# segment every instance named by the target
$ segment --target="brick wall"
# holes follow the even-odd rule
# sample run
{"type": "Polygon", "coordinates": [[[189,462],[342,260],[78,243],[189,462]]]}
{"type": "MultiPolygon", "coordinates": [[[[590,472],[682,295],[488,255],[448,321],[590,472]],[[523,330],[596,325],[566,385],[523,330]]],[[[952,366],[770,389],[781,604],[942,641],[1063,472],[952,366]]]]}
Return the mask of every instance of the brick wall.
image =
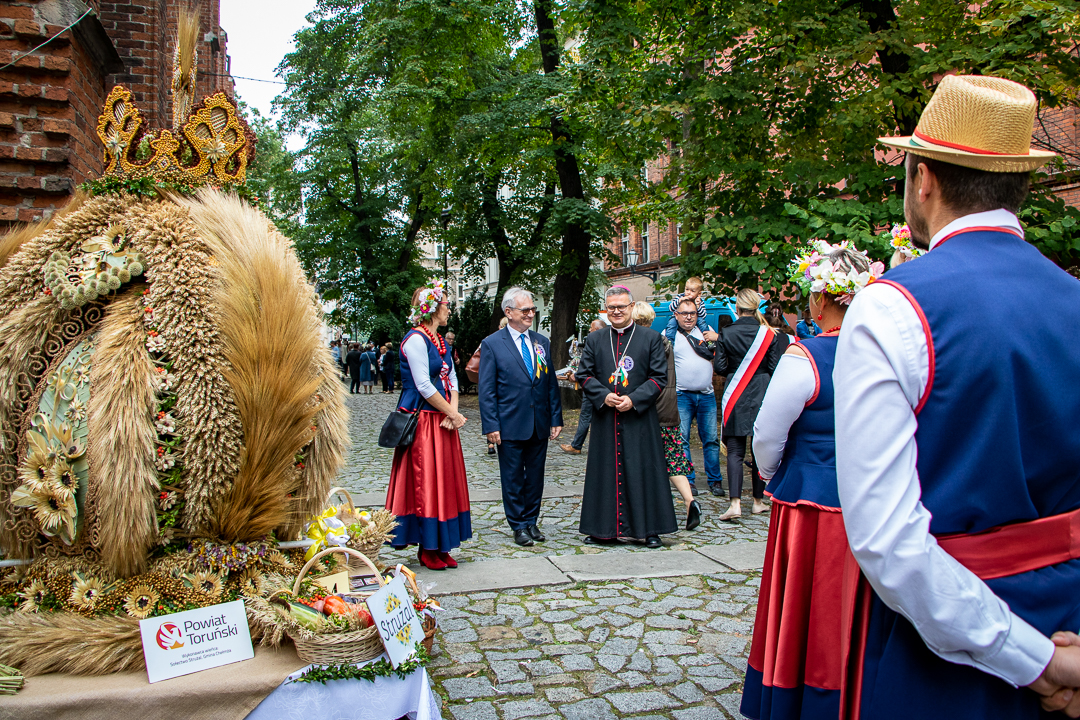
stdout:
{"type": "MultiPolygon", "coordinates": [[[[74,29],[57,34],[83,13],[88,6],[79,0],[16,0],[0,4],[0,65],[4,65],[56,35],[47,45],[0,73],[0,231],[16,223],[39,220],[65,204],[80,182],[100,176],[105,158],[95,128],[107,93],[117,83],[130,88],[149,128],[166,128],[172,125],[170,89],[179,0],[130,0],[126,2],[88,0],[96,14],[83,19],[74,29]]],[[[219,0],[199,0],[201,19],[197,99],[222,89],[233,96],[225,34],[219,27],[219,0]],[[217,50],[203,37],[209,32],[217,36],[217,50]]]]}

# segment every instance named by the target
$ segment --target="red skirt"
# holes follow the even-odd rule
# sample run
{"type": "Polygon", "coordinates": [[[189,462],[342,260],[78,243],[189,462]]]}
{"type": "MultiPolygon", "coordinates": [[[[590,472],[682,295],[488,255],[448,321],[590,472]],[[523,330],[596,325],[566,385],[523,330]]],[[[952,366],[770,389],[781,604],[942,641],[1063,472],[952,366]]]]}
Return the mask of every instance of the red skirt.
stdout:
{"type": "Polygon", "coordinates": [[[839,713],[839,698],[842,675],[842,579],[845,559],[849,552],[842,516],[839,511],[806,504],[791,505],[773,499],[770,527],[742,706],[743,715],[754,718],[836,718],[839,713]]]}

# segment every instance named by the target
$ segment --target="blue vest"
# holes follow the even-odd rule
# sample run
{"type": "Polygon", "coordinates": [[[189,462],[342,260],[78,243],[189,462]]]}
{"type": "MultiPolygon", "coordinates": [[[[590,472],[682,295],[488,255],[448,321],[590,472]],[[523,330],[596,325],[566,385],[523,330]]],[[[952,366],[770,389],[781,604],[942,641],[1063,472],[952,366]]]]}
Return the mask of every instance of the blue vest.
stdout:
{"type": "Polygon", "coordinates": [[[404,350],[404,343],[412,334],[416,334],[424,338],[428,354],[429,375],[431,382],[440,394],[449,401],[449,394],[445,389],[440,375],[443,363],[443,357],[425,333],[414,329],[406,334],[402,342],[402,351],[400,355],[402,390],[399,400],[399,409],[410,411],[418,409],[432,411],[436,410],[421,395],[416,386],[409,368],[409,362],[404,350]]]}
{"type": "Polygon", "coordinates": [[[766,489],[778,501],[794,504],[801,500],[821,507],[840,510],[837,485],[835,445],[834,397],[832,376],[837,343],[837,335],[808,338],[799,342],[815,365],[818,382],[817,396],[803,411],[790,429],[780,466],[766,489]]]}
{"type": "MultiPolygon", "coordinates": [[[[996,526],[1055,515],[1080,507],[1080,354],[1071,325],[1080,307],[1080,284],[1016,235],[1005,231],[981,229],[955,234],[926,255],[892,270],[884,277],[910,296],[923,318],[932,344],[931,381],[917,410],[917,460],[922,502],[932,515],[930,530],[933,534],[972,533],[996,526]],[[1014,311],[1019,304],[1024,312],[1006,325],[995,321],[1004,307],[1014,311]]],[[[946,662],[931,654],[912,627],[875,597],[871,607],[863,681],[862,718],[878,720],[892,718],[1042,718],[1036,696],[973,668],[946,662]]],[[[1058,630],[1080,630],[1080,559],[985,582],[1018,615],[1047,636],[1058,630]]]]}

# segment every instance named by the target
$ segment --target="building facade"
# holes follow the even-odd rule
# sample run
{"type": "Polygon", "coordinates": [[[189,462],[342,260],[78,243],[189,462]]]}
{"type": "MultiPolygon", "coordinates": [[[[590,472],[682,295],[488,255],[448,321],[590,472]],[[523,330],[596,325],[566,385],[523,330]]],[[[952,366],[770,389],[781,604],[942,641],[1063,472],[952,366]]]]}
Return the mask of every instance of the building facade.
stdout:
{"type": "MultiPolygon", "coordinates": [[[[109,90],[121,83],[133,92],[134,99],[149,128],[172,127],[171,85],[179,12],[185,5],[176,0],[128,0],[122,3],[97,0],[18,0],[0,5],[0,230],[15,223],[42,220],[67,202],[80,183],[101,174],[105,152],[96,138],[97,121],[109,90]]],[[[234,89],[229,70],[226,36],[219,24],[220,0],[199,0],[189,5],[199,8],[200,28],[196,100],[221,89],[233,97],[234,89]]]]}

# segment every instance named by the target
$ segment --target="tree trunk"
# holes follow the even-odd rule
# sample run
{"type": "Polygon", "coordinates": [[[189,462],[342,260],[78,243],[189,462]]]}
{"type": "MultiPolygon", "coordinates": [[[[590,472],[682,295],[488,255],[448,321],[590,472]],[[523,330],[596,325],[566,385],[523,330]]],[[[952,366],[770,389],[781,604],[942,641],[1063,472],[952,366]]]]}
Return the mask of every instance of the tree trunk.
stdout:
{"type": "Polygon", "coordinates": [[[480,178],[481,192],[481,213],[484,218],[497,262],[498,278],[487,332],[492,333],[496,331],[504,314],[501,308],[502,295],[512,282],[514,273],[512,246],[509,238],[502,223],[501,208],[498,201],[497,191],[501,178],[501,172],[491,176],[485,174],[480,178]]]}
{"type": "MultiPolygon", "coordinates": [[[[569,363],[569,351],[566,339],[577,333],[576,318],[587,281],[591,261],[590,257],[591,235],[581,223],[570,223],[565,228],[561,245],[561,259],[554,279],[550,329],[552,360],[556,369],[569,363]]],[[[558,115],[552,115],[550,123],[554,154],[554,163],[563,200],[584,200],[583,185],[578,161],[572,150],[574,140],[558,115]]],[[[534,0],[534,12],[544,73],[548,76],[557,72],[560,60],[558,40],[552,15],[552,0],[534,0]]]]}

